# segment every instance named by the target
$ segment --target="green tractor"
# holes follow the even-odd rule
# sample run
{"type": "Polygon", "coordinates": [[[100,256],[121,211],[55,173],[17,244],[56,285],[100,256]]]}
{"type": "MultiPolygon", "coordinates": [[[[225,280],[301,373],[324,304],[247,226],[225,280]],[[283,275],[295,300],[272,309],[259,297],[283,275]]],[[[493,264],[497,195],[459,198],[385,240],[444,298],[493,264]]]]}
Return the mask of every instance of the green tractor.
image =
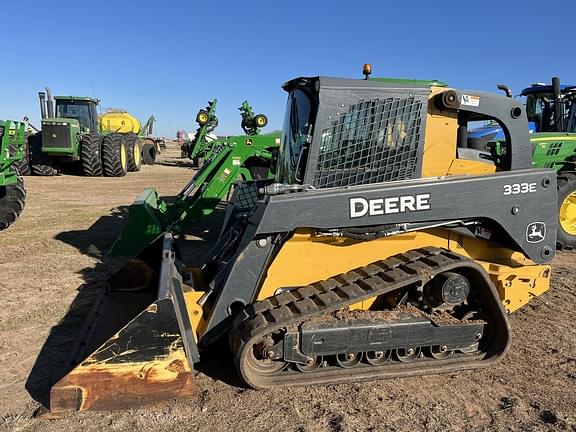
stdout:
{"type": "Polygon", "coordinates": [[[22,161],[25,153],[25,139],[26,141],[25,129],[26,125],[22,122],[15,122],[8,120],[4,121],[0,120],[0,230],[4,230],[14,223],[24,208],[26,193],[19,170],[19,165],[22,161]]]}
{"type": "Polygon", "coordinates": [[[47,176],[56,175],[66,163],[80,164],[83,174],[87,176],[106,176],[117,177],[124,176],[128,169],[129,159],[132,155],[127,151],[127,144],[121,135],[116,133],[108,133],[102,134],[99,128],[97,108],[100,100],[88,97],[66,96],[56,96],[53,103],[50,90],[46,88],[46,93],[39,92],[42,121],[41,133],[36,134],[30,146],[31,170],[33,174],[47,176]]]}
{"type": "Polygon", "coordinates": [[[241,125],[246,135],[224,137],[209,141],[205,137],[218,125],[215,111],[216,99],[208,104],[209,110],[200,110],[196,118],[199,127],[196,135],[196,139],[183,145],[182,152],[192,159],[200,158],[205,160],[198,172],[181,191],[173,202],[168,203],[162,199],[154,189],[146,189],[129,208],[127,225],[108,253],[112,256],[133,256],[137,254],[166,230],[179,233],[201,218],[210,215],[221,201],[227,197],[235,184],[239,181],[248,181],[271,178],[270,168],[274,155],[280,144],[280,131],[260,135],[260,129],[267,125],[267,117],[261,114],[254,115],[250,106],[245,101],[240,109],[242,117],[241,125]]]}
{"type": "MultiPolygon", "coordinates": [[[[554,77],[551,84],[537,83],[521,91],[520,96],[525,97],[526,109],[529,124],[533,166],[539,168],[553,168],[557,173],[559,216],[557,243],[559,249],[576,250],[576,85],[561,85],[559,78],[554,77]]],[[[468,133],[469,146],[485,149],[495,157],[501,157],[500,143],[506,141],[502,130],[497,122],[492,122],[468,133]]],[[[512,97],[512,92],[505,86],[499,84],[498,88],[506,92],[507,96],[512,97]]],[[[511,194],[519,194],[523,192],[511,190],[511,194]]]]}

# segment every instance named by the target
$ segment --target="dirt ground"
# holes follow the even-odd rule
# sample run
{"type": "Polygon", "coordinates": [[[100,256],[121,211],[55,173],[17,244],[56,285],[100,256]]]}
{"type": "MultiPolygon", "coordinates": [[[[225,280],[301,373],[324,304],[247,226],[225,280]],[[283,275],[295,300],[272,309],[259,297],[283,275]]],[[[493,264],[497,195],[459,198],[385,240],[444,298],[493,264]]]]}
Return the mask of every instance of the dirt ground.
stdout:
{"type": "MultiPolygon", "coordinates": [[[[101,257],[120,231],[129,205],[145,187],[154,187],[163,195],[172,195],[178,192],[192,174],[191,168],[179,158],[176,150],[168,150],[156,166],[144,166],[140,173],[131,173],[120,179],[61,176],[53,178],[25,177],[28,197],[24,213],[14,226],[0,235],[0,430],[19,431],[107,430],[114,431],[231,431],[419,431],[508,430],[519,431],[576,430],[576,253],[561,253],[553,260],[553,289],[510,317],[514,341],[504,361],[495,368],[444,375],[330,386],[287,388],[264,391],[245,389],[235,376],[223,349],[204,355],[205,370],[196,373],[198,399],[171,401],[155,407],[125,411],[83,413],[56,420],[34,416],[57,377],[96,293],[104,287],[103,281],[119,264],[118,260],[101,257]]],[[[204,232],[209,238],[212,233],[208,227],[204,232]]]]}

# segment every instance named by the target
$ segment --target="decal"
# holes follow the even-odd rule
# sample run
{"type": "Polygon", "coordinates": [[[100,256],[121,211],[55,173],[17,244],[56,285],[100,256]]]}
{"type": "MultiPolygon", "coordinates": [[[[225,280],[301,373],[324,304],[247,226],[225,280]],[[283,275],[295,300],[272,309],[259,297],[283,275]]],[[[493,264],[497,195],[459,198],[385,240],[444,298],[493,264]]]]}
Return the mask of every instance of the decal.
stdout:
{"type": "Polygon", "coordinates": [[[245,145],[249,146],[253,145],[253,140],[251,139],[246,139],[245,141],[245,145]]]}
{"type": "Polygon", "coordinates": [[[532,222],[527,226],[526,233],[526,239],[528,243],[538,243],[544,240],[546,236],[546,224],[543,222],[532,222]]]}
{"type": "Polygon", "coordinates": [[[510,184],[504,185],[504,195],[515,195],[520,194],[533,193],[537,191],[536,183],[516,183],[514,184],[510,184]]]}
{"type": "Polygon", "coordinates": [[[356,218],[366,216],[376,216],[390,214],[431,210],[430,199],[431,195],[428,193],[423,194],[400,196],[371,199],[367,199],[359,197],[355,198],[350,198],[349,202],[350,208],[350,218],[356,218]]]}
{"type": "Polygon", "coordinates": [[[478,237],[489,240],[492,236],[492,231],[487,229],[483,227],[477,226],[475,229],[475,235],[478,237]]]}
{"type": "Polygon", "coordinates": [[[234,157],[232,160],[232,165],[235,166],[240,166],[241,164],[241,162],[240,157],[234,157]]]}
{"type": "Polygon", "coordinates": [[[480,97],[478,96],[462,94],[461,99],[461,105],[469,106],[478,107],[480,103],[480,97]]]}

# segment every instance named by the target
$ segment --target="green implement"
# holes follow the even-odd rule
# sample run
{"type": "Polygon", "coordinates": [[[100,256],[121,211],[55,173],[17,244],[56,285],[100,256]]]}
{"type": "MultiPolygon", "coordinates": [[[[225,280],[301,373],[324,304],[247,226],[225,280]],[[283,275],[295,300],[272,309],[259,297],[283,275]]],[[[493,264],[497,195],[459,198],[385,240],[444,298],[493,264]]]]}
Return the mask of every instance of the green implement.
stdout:
{"type": "Polygon", "coordinates": [[[210,148],[210,142],[213,141],[208,134],[216,128],[218,124],[218,120],[215,112],[217,103],[217,99],[209,100],[207,107],[199,111],[196,116],[196,121],[198,126],[193,140],[185,142],[182,146],[182,157],[187,157],[193,160],[196,165],[199,159],[203,157],[205,152],[210,148]]]}
{"type": "Polygon", "coordinates": [[[221,140],[212,141],[205,151],[209,156],[204,165],[176,197],[175,201],[168,203],[162,199],[154,189],[146,189],[129,208],[127,224],[120,236],[115,242],[108,254],[112,256],[135,256],[166,230],[177,234],[199,219],[212,213],[220,202],[227,197],[233,185],[238,181],[249,181],[270,177],[269,170],[274,151],[279,147],[280,132],[260,135],[257,127],[258,134],[227,137],[221,140]]]}
{"type": "Polygon", "coordinates": [[[25,131],[26,124],[22,122],[16,122],[8,120],[4,121],[0,120],[0,230],[6,229],[18,218],[24,207],[26,193],[23,184],[23,180],[18,169],[18,164],[24,159],[26,135],[25,131]]]}

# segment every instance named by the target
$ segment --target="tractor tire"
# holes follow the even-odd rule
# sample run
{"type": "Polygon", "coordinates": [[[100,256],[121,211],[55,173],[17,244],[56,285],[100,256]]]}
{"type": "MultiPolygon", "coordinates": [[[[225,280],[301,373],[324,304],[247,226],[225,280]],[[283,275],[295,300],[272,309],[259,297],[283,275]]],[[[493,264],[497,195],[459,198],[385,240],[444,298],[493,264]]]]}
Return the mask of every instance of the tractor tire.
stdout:
{"type": "Polygon", "coordinates": [[[142,162],[145,164],[150,165],[154,165],[156,160],[156,149],[154,144],[152,143],[147,143],[149,142],[143,144],[142,149],[142,162]]]}
{"type": "Polygon", "coordinates": [[[557,235],[557,250],[571,250],[576,249],[576,175],[572,173],[560,173],[557,180],[558,188],[558,194],[559,216],[557,235]]]}
{"type": "MultiPolygon", "coordinates": [[[[28,146],[26,143],[24,150],[24,154],[21,160],[14,162],[14,165],[22,176],[31,174],[30,166],[30,162],[28,152],[28,146]]],[[[16,145],[12,144],[9,149],[10,156],[15,155],[18,150],[16,145]]]]}
{"type": "Polygon", "coordinates": [[[98,134],[87,134],[82,137],[80,144],[81,161],[83,174],[90,177],[98,177],[103,175],[102,152],[102,136],[98,134]]]}
{"type": "Polygon", "coordinates": [[[128,156],[128,172],[136,172],[140,171],[142,162],[142,150],[140,141],[139,137],[135,134],[130,133],[123,135],[124,139],[125,139],[128,156]]]}
{"type": "Polygon", "coordinates": [[[19,174],[17,177],[17,183],[5,186],[0,188],[0,231],[6,229],[13,223],[14,223],[21,213],[24,207],[25,203],[26,192],[23,185],[23,179],[19,174]]]}
{"type": "Polygon", "coordinates": [[[29,149],[31,171],[33,175],[42,176],[53,176],[57,175],[57,171],[52,165],[50,158],[47,154],[42,151],[42,140],[41,133],[39,132],[35,134],[32,140],[32,144],[29,149]]]}
{"type": "Polygon", "coordinates": [[[126,144],[121,135],[116,133],[112,133],[105,136],[102,141],[102,150],[103,172],[105,176],[112,177],[121,177],[126,175],[127,171],[127,151],[126,144]]]}

